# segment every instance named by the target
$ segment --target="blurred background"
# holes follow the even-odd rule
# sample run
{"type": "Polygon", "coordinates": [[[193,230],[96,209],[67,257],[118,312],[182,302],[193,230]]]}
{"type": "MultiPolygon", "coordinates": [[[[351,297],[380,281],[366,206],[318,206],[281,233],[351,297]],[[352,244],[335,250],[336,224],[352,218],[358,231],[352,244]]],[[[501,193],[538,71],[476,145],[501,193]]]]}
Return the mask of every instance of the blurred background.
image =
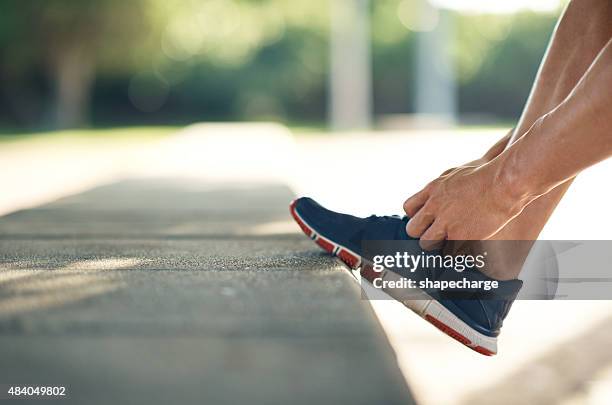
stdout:
{"type": "Polygon", "coordinates": [[[407,114],[436,115],[444,121],[462,124],[512,125],[520,113],[561,6],[558,0],[495,2],[476,0],[355,0],[340,2],[321,0],[208,0],[202,1],[180,0],[57,0],[41,1],[1,0],[0,7],[0,131],[8,133],[74,128],[89,128],[144,125],[180,125],[205,121],[277,121],[293,127],[333,128],[337,129],[400,126],[415,123],[407,114]]]}

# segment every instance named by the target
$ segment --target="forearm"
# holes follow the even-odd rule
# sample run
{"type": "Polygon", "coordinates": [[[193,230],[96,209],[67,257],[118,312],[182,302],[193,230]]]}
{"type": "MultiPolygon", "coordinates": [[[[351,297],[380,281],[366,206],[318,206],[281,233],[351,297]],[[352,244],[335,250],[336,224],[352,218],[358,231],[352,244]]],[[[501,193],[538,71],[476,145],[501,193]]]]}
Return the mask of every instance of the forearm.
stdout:
{"type": "Polygon", "coordinates": [[[584,169],[612,155],[612,40],[604,48],[568,97],[555,109],[541,118],[518,140],[503,153],[490,163],[495,166],[496,177],[499,183],[504,185],[515,198],[529,202],[576,175],[584,169]]]}

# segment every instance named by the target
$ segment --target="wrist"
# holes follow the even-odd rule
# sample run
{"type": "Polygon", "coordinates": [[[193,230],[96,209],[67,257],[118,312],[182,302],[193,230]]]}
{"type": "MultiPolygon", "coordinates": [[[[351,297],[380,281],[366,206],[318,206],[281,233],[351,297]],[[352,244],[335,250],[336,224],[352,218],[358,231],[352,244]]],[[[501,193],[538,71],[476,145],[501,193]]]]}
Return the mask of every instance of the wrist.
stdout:
{"type": "Polygon", "coordinates": [[[506,192],[507,196],[513,200],[522,201],[527,204],[551,190],[557,184],[549,178],[546,161],[550,158],[539,145],[540,141],[547,138],[547,134],[554,133],[556,129],[551,127],[548,113],[538,119],[525,134],[495,159],[495,180],[506,192]]]}
{"type": "Polygon", "coordinates": [[[542,194],[544,194],[539,192],[535,176],[530,175],[528,170],[521,163],[516,150],[509,149],[492,161],[490,163],[493,173],[491,177],[493,182],[492,186],[498,190],[498,194],[502,204],[508,207],[512,211],[520,211],[527,205],[542,194]]]}

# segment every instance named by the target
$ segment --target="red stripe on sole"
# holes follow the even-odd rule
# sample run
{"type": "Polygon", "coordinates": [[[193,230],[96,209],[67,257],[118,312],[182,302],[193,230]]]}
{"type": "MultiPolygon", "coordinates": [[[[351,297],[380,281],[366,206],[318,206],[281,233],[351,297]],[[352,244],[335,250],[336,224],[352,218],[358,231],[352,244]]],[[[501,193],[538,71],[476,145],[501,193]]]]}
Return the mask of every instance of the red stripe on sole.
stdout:
{"type": "Polygon", "coordinates": [[[317,244],[326,251],[331,254],[333,254],[335,247],[334,245],[323,239],[319,237],[316,241],[317,244]]]}
{"type": "Polygon", "coordinates": [[[426,315],[425,319],[435,326],[446,334],[450,336],[468,347],[471,343],[470,340],[461,334],[432,316],[430,315],[426,315]]]}
{"type": "Polygon", "coordinates": [[[494,356],[495,354],[495,353],[481,346],[478,346],[472,349],[479,353],[486,356],[494,356]]]}
{"type": "Polygon", "coordinates": [[[295,206],[296,200],[295,200],[291,203],[290,207],[290,211],[292,216],[297,223],[305,234],[309,237],[312,237],[313,232],[300,218],[297,214],[295,210],[295,206]]]}
{"type": "Polygon", "coordinates": [[[430,315],[426,315],[425,319],[435,326],[437,328],[449,336],[453,338],[471,349],[479,353],[487,356],[491,356],[495,355],[495,353],[481,346],[473,347],[470,340],[452,328],[430,315]]]}
{"type": "Polygon", "coordinates": [[[357,268],[359,263],[360,259],[349,252],[343,249],[342,249],[338,252],[337,256],[346,264],[351,268],[353,269],[357,268]]]}

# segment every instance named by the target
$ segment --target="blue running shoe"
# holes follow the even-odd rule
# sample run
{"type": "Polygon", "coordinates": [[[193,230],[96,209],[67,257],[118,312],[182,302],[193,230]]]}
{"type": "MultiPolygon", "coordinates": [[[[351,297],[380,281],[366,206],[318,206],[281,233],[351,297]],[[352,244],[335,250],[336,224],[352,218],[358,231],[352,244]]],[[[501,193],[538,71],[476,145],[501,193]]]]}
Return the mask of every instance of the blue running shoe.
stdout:
{"type": "MultiPolygon", "coordinates": [[[[364,218],[338,213],[328,210],[309,198],[303,197],[293,201],[290,206],[291,214],[304,233],[328,253],[338,258],[352,270],[359,270],[362,280],[372,283],[377,278],[396,280],[402,276],[394,271],[375,272],[372,268],[372,259],[362,246],[362,241],[404,241],[412,254],[422,254],[417,240],[408,236],[405,229],[409,218],[396,216],[372,216],[364,218]]],[[[481,298],[454,298],[428,290],[419,290],[419,297],[415,299],[414,293],[406,295],[406,289],[381,289],[393,298],[401,302],[440,330],[476,352],[489,356],[497,354],[497,339],[503,322],[522,285],[520,280],[498,281],[500,294],[491,299],[481,298]]],[[[494,281],[478,270],[461,272],[461,276],[471,280],[494,281]]],[[[440,277],[432,272],[427,275],[433,279],[440,277]]]]}

